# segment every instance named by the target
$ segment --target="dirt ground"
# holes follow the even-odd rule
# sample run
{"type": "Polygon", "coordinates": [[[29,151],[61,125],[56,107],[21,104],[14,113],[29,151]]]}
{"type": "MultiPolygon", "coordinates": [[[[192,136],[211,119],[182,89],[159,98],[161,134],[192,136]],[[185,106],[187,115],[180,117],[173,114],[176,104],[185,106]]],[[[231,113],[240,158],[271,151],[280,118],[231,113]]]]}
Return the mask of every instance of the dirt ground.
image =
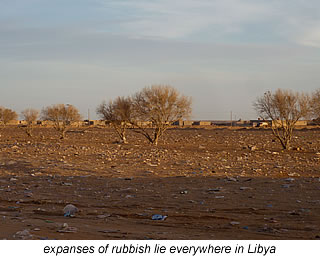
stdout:
{"type": "Polygon", "coordinates": [[[23,130],[13,126],[0,128],[0,239],[7,239],[201,239],[320,239],[320,129],[304,129],[296,130],[291,151],[282,151],[279,143],[274,139],[270,130],[264,129],[226,128],[194,129],[169,129],[160,141],[158,146],[153,146],[136,133],[128,132],[128,144],[118,144],[115,132],[108,128],[86,128],[70,129],[65,140],[59,140],[55,129],[38,127],[34,130],[34,138],[27,137],[23,130]],[[73,217],[64,217],[63,209],[68,204],[74,204],[80,211],[73,217]],[[156,213],[168,217],[164,220],[151,220],[156,213]]]}

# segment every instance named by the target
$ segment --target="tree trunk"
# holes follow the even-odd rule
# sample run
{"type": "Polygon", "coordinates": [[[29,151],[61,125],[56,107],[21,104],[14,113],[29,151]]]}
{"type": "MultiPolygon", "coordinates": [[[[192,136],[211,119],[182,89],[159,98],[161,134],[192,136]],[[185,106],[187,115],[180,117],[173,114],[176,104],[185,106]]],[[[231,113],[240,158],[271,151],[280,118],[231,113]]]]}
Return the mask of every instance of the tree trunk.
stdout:
{"type": "Polygon", "coordinates": [[[29,126],[27,126],[26,131],[27,135],[30,137],[32,137],[32,128],[29,126]]]}
{"type": "Polygon", "coordinates": [[[159,137],[158,136],[154,138],[153,143],[153,144],[157,146],[159,137]]]}
{"type": "Polygon", "coordinates": [[[156,129],[155,129],[153,142],[151,142],[155,145],[159,144],[158,143],[159,137],[161,136],[161,132],[162,133],[160,128],[156,129]]]}
{"type": "Polygon", "coordinates": [[[64,139],[65,137],[66,129],[62,129],[61,132],[61,134],[60,139],[64,139]]]}
{"type": "Polygon", "coordinates": [[[124,133],[121,137],[121,142],[125,144],[127,144],[128,143],[126,137],[124,133]]]}
{"type": "Polygon", "coordinates": [[[288,149],[288,145],[286,141],[280,140],[281,144],[283,149],[286,150],[288,149]]]}

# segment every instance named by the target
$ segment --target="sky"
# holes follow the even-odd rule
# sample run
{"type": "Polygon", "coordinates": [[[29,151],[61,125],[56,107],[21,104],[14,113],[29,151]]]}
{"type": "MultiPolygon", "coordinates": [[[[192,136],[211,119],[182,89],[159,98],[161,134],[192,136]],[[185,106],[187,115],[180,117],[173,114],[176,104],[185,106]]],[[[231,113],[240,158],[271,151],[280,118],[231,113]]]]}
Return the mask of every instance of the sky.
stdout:
{"type": "Polygon", "coordinates": [[[206,119],[217,120],[230,119],[231,110],[234,119],[255,119],[257,115],[252,105],[256,98],[268,90],[274,91],[278,88],[289,89],[311,93],[320,86],[320,1],[315,0],[132,0],[0,0],[0,106],[8,107],[20,113],[24,109],[30,107],[41,110],[45,106],[61,103],[75,105],[86,120],[89,109],[90,119],[97,119],[96,108],[103,100],[108,101],[117,97],[131,95],[147,86],[156,85],[171,85],[187,96],[191,96],[193,101],[193,111],[191,119],[206,119]]]}

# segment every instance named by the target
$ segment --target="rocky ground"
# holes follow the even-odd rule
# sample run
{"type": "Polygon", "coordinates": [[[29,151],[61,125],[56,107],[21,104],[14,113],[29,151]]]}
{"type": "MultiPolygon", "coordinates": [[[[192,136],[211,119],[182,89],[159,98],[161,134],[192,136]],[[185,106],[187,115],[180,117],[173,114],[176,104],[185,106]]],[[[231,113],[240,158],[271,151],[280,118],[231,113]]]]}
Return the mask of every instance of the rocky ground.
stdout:
{"type": "Polygon", "coordinates": [[[298,129],[292,142],[293,150],[283,151],[269,129],[221,128],[169,129],[156,147],[151,145],[143,137],[131,132],[127,133],[129,144],[120,144],[116,142],[117,136],[113,130],[108,128],[86,128],[70,129],[65,140],[60,140],[57,132],[51,128],[34,128],[34,138],[29,138],[22,129],[12,126],[0,128],[0,239],[316,239],[320,238],[320,139],[320,129],[298,129]],[[64,207],[71,203],[79,209],[72,218],[64,216],[64,207]],[[163,216],[165,220],[154,220],[156,214],[163,216]]]}

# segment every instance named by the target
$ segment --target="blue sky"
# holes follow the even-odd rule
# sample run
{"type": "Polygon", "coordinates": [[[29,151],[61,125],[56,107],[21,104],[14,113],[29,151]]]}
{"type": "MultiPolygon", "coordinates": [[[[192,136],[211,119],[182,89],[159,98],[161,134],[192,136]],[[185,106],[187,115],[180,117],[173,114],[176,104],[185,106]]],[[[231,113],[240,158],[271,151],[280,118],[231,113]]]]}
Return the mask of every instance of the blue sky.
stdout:
{"type": "Polygon", "coordinates": [[[320,87],[320,2],[315,0],[304,1],[296,0],[126,0],[0,0],[0,105],[12,108],[19,112],[28,106],[40,109],[44,106],[59,103],[69,103],[77,106],[85,118],[90,108],[92,118],[95,117],[95,109],[102,100],[109,100],[121,95],[130,95],[144,87],[154,84],[170,84],[185,94],[193,97],[193,119],[228,119],[231,111],[237,118],[250,119],[257,117],[251,105],[256,97],[268,90],[284,88],[310,92],[320,87]]]}

